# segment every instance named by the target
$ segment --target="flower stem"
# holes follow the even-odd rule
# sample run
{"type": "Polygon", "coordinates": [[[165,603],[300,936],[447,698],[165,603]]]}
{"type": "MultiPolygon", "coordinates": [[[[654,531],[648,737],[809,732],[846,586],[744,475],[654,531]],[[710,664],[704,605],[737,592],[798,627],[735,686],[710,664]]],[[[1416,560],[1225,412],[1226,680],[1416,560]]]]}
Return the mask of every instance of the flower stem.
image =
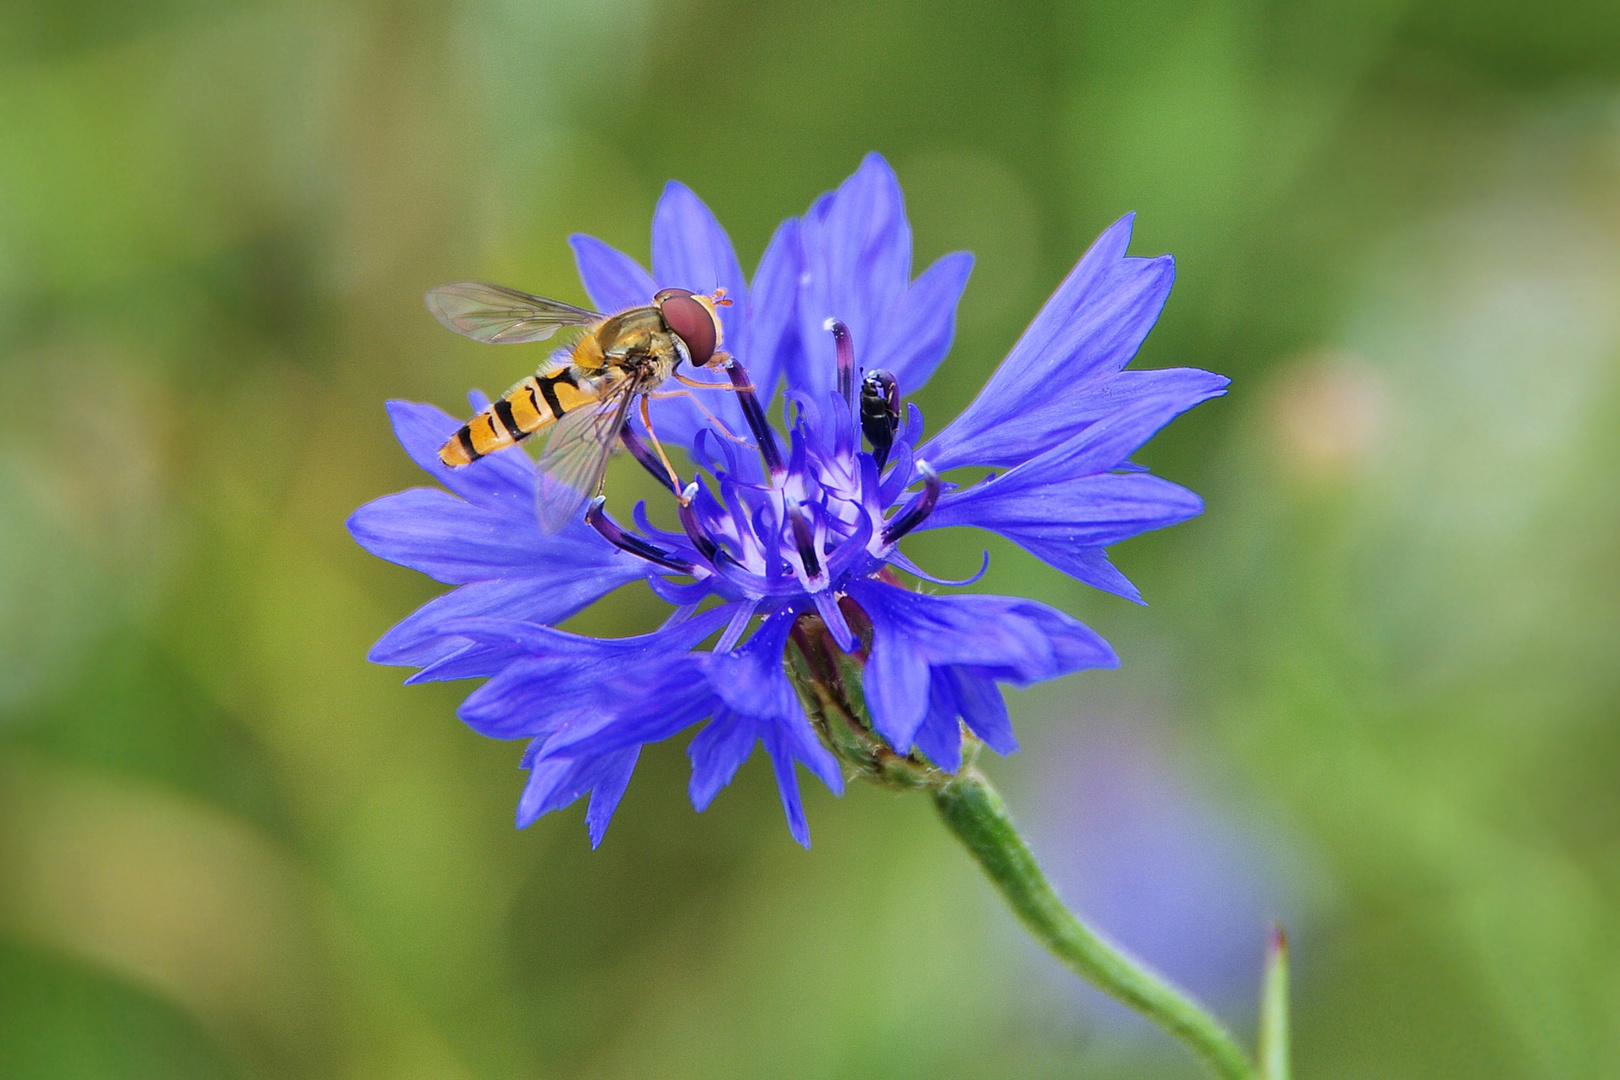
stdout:
{"type": "MultiPolygon", "coordinates": [[[[1160,976],[1091,929],[1061,902],[1017,829],[1004,800],[972,762],[978,742],[971,739],[961,770],[952,776],[913,754],[898,755],[871,729],[862,686],[865,652],[848,657],[832,646],[818,616],[807,613],[796,623],[787,656],[788,672],[814,725],[827,745],[854,774],[893,790],[928,790],[946,824],[976,858],[1025,928],[1049,951],[1087,981],[1151,1019],[1181,1041],[1223,1080],[1262,1080],[1253,1062],[1222,1023],[1160,976]]],[[[1268,980],[1266,1027],[1269,1056],[1285,1063],[1286,1029],[1286,990],[1274,980],[1268,980]]],[[[856,607],[844,612],[864,640],[870,632],[863,613],[856,607]]],[[[1265,1076],[1264,1080],[1287,1080],[1285,1065],[1270,1065],[1285,1070],[1265,1076]]]]}
{"type": "Polygon", "coordinates": [[[1198,1055],[1216,1075],[1229,1080],[1257,1080],[1253,1064],[1224,1026],[1160,977],[1089,928],[1060,901],[1018,831],[1002,798],[978,770],[970,766],[932,795],[946,824],[973,854],[1028,931],[1067,966],[1094,985],[1161,1025],[1198,1055]]]}

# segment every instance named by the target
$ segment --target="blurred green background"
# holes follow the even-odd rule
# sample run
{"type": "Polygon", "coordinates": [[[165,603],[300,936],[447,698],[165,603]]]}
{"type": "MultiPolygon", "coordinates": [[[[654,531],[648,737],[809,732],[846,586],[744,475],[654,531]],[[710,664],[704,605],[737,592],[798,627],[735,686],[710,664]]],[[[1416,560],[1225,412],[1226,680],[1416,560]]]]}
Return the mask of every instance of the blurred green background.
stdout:
{"type": "MultiPolygon", "coordinates": [[[[514,832],[518,747],[481,740],[452,716],[466,684],[412,687],[363,659],[371,642],[438,587],[360,551],[342,525],[357,504],[420,481],[388,432],[383,399],[406,397],[461,411],[468,387],[502,390],[533,358],[453,339],[422,311],[424,287],[476,276],[580,301],[565,236],[587,230],[643,258],[660,185],[682,178],[717,211],[750,269],[774,227],[879,149],[906,187],[919,265],[964,246],[979,254],[952,356],[919,399],[934,428],[963,407],[1089,240],[1124,211],[1137,210],[1136,254],[1175,253],[1180,277],[1139,365],[1200,365],[1232,376],[1233,392],[1176,422],[1141,459],[1207,497],[1205,517],[1114,551],[1152,607],[1091,593],[1001,543],[982,589],[1050,598],[1110,636],[1125,666],[1010,696],[1026,752],[990,768],[1081,905],[1249,1029],[1265,917],[1278,915],[1296,936],[1298,1076],[1315,1078],[1620,1076],[1620,243],[1620,18],[1608,0],[974,4],[253,0],[8,0],[0,14],[0,1076],[54,1078],[1178,1077],[1196,1074],[1179,1050],[1084,997],[1027,945],[925,803],[864,788],[807,795],[815,850],[793,846],[759,758],[704,816],[690,812],[681,745],[651,748],[600,851],[589,852],[577,807],[514,832]]],[[[661,617],[648,592],[631,588],[575,622],[590,633],[630,633],[661,617]]],[[[971,570],[984,537],[923,535],[911,553],[940,574],[971,570]]],[[[609,481],[618,501],[651,491],[622,461],[609,481]]]]}

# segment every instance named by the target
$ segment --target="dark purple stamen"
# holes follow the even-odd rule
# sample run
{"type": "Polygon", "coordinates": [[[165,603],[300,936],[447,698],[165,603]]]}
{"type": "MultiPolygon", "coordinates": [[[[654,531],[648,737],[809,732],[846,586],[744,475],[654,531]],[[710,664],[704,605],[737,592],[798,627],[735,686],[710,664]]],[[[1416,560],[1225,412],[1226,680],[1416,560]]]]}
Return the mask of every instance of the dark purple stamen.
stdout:
{"type": "Polygon", "coordinates": [[[839,393],[853,411],[856,406],[854,381],[855,365],[852,338],[846,326],[836,318],[828,318],[824,324],[824,328],[833,334],[836,349],[839,393]]]}
{"type": "Polygon", "coordinates": [[[818,578],[821,573],[821,567],[815,544],[813,529],[799,506],[789,506],[787,513],[797,547],[806,575],[811,578],[818,578]]]}
{"type": "Polygon", "coordinates": [[[650,543],[638,535],[626,532],[608,517],[602,509],[606,499],[599,495],[591,503],[586,513],[586,520],[600,535],[620,549],[643,559],[679,573],[692,574],[694,567],[677,556],[650,543]]]}
{"type": "Polygon", "coordinates": [[[937,473],[926,461],[917,461],[916,468],[923,475],[925,486],[923,492],[904,510],[884,526],[883,539],[885,544],[892,544],[924,521],[932,511],[942,491],[942,483],[937,473]]]}
{"type": "Polygon", "coordinates": [[[699,487],[694,481],[680,496],[678,507],[679,520],[688,537],[701,554],[713,565],[722,561],[737,565],[737,560],[711,537],[698,518],[695,507],[695,499],[699,487]]]}
{"type": "Polygon", "coordinates": [[[897,381],[891,373],[882,369],[875,369],[867,374],[862,381],[859,413],[862,430],[870,446],[879,471],[886,464],[900,420],[900,392],[897,381]]]}
{"type": "Polygon", "coordinates": [[[727,374],[736,390],[738,399],[773,482],[779,481],[786,472],[774,430],[769,425],[765,412],[758,399],[746,368],[734,359],[730,359],[726,367],[727,374]]]}
{"type": "Polygon", "coordinates": [[[657,456],[639,438],[629,424],[625,424],[621,432],[621,441],[642,467],[679,498],[681,493],[676,479],[657,456]]]}

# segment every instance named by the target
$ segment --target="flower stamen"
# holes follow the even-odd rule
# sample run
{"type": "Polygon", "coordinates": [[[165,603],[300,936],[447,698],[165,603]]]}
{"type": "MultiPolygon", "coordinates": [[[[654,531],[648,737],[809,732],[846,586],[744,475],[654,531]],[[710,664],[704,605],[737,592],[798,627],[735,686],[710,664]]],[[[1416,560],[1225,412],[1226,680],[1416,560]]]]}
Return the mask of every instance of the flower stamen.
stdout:
{"type": "Polygon", "coordinates": [[[732,358],[728,362],[725,369],[736,391],[741,406],[773,484],[778,486],[786,471],[777,438],[758,399],[748,373],[741,363],[732,358]]]}
{"type": "Polygon", "coordinates": [[[696,481],[688,485],[678,503],[678,516],[684,531],[702,556],[713,565],[723,561],[738,566],[737,560],[718,543],[711,536],[698,518],[695,507],[695,499],[699,490],[698,485],[696,481]]]}
{"type": "Polygon", "coordinates": [[[818,579],[821,575],[822,569],[816,547],[813,530],[802,509],[791,504],[786,511],[793,533],[796,547],[808,579],[818,579]]]}
{"type": "Polygon", "coordinates": [[[621,430],[621,442],[644,469],[680,499],[681,492],[678,483],[678,478],[672,475],[638,436],[630,425],[626,423],[621,430]]]}
{"type": "Polygon", "coordinates": [[[854,378],[855,363],[852,338],[846,325],[836,318],[828,318],[824,323],[824,328],[833,334],[837,359],[838,381],[838,392],[853,412],[856,406],[854,378]]]}
{"type": "Polygon", "coordinates": [[[610,519],[604,512],[605,497],[597,496],[592,501],[586,513],[586,521],[601,535],[616,547],[645,560],[682,574],[693,574],[696,568],[676,555],[652,544],[636,534],[627,532],[610,519]]]}
{"type": "Polygon", "coordinates": [[[884,526],[883,540],[886,545],[892,545],[905,534],[914,529],[926,519],[934,508],[942,491],[942,482],[937,473],[926,461],[918,460],[915,467],[924,477],[924,489],[908,507],[884,526]]]}

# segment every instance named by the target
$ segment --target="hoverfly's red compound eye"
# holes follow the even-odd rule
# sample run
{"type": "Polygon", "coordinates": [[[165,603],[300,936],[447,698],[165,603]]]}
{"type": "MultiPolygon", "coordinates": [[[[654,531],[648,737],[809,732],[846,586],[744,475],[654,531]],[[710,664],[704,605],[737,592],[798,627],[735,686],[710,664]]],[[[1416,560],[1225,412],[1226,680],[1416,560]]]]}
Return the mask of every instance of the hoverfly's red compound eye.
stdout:
{"type": "Polygon", "coordinates": [[[709,307],[701,302],[688,290],[671,288],[662,290],[655,295],[654,299],[668,327],[685,342],[693,366],[701,367],[711,359],[719,342],[718,320],[709,307]]]}

